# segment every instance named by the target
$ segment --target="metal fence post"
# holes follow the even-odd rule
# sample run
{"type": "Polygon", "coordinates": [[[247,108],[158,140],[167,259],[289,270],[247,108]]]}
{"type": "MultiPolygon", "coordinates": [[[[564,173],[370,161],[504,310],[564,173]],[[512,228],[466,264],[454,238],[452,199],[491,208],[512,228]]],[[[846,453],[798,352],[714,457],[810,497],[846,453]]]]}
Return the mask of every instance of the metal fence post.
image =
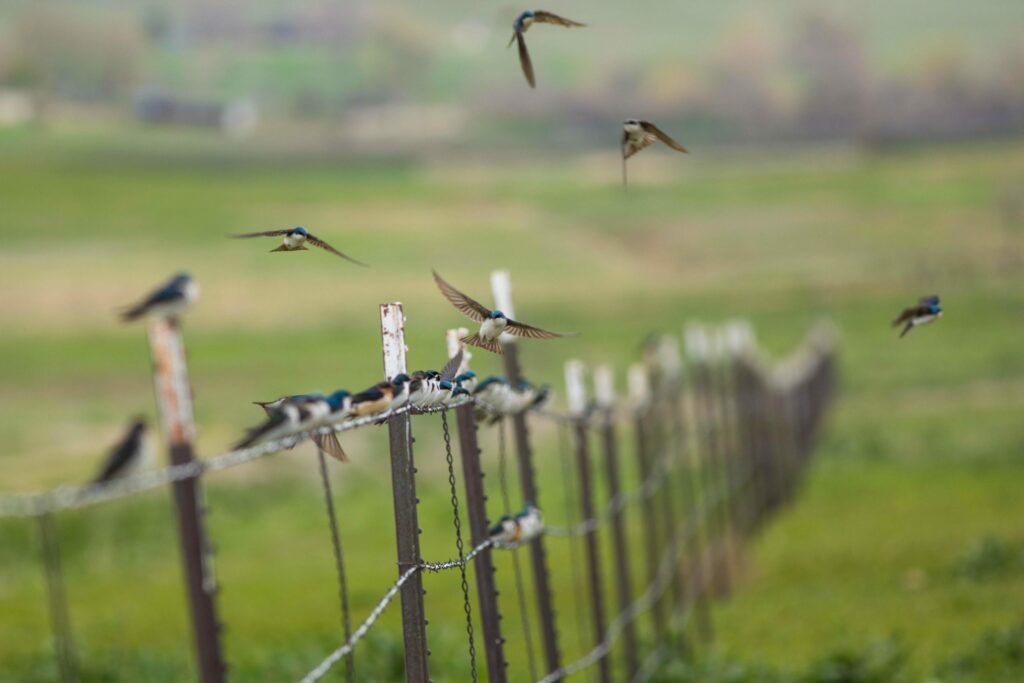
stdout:
{"type": "MultiPolygon", "coordinates": [[[[543,534],[530,542],[532,569],[547,672],[552,673],[560,668],[560,658],[558,649],[557,630],[543,534]]],[[[525,413],[519,413],[511,417],[515,439],[520,482],[523,498],[542,509],[532,461],[532,454],[525,413]]],[[[496,271],[491,274],[492,291],[497,306],[510,317],[514,317],[510,280],[507,271],[496,271]]],[[[505,343],[504,348],[504,361],[507,377],[514,385],[522,376],[518,355],[518,349],[515,343],[505,343]]]]}
{"type": "MultiPolygon", "coordinates": [[[[389,439],[399,576],[421,563],[415,479],[416,470],[413,459],[411,420],[409,413],[388,417],[389,439]]],[[[407,683],[425,683],[429,680],[427,656],[426,624],[421,574],[416,573],[400,588],[406,679],[407,683]]],[[[388,381],[397,375],[406,372],[406,348],[404,338],[404,315],[401,303],[380,304],[381,331],[385,376],[388,381]]]]}
{"type": "MultiPolygon", "coordinates": [[[[651,398],[646,369],[640,364],[635,364],[629,368],[629,387],[630,401],[633,412],[635,445],[639,478],[641,482],[649,482],[652,477],[649,426],[651,406],[651,398]]],[[[646,559],[647,578],[649,585],[655,581],[658,573],[660,540],[654,496],[644,496],[642,504],[644,521],[643,530],[646,559]]],[[[651,607],[654,641],[663,641],[665,633],[665,624],[662,601],[655,599],[651,607]]]]}
{"type": "MultiPolygon", "coordinates": [[[[187,590],[189,597],[199,676],[202,683],[219,683],[224,681],[226,670],[221,651],[220,630],[213,597],[218,589],[209,562],[210,548],[203,523],[203,512],[200,508],[199,481],[197,477],[175,481],[172,486],[176,509],[187,590]]],[[[151,323],[149,331],[157,401],[164,432],[169,444],[169,457],[171,465],[184,465],[194,461],[193,447],[195,432],[192,404],[192,391],[187,372],[183,340],[178,320],[171,318],[156,318],[151,323]]]]}
{"type": "MultiPolygon", "coordinates": [[[[589,453],[586,396],[584,382],[584,367],[582,361],[572,360],[565,365],[565,376],[570,416],[575,417],[576,461],[580,484],[581,512],[584,520],[591,520],[596,518],[589,453]]],[[[585,542],[591,603],[591,613],[595,647],[604,641],[606,629],[600,552],[596,528],[591,528],[585,534],[585,542]]],[[[611,675],[608,657],[601,657],[598,662],[599,680],[603,683],[610,683],[611,675]]]]}
{"type": "MultiPolygon", "coordinates": [[[[608,366],[600,366],[594,372],[595,396],[603,418],[601,432],[603,456],[608,495],[610,500],[618,501],[621,495],[617,437],[615,426],[616,408],[613,370],[608,366]]],[[[624,522],[625,506],[621,505],[614,513],[611,521],[615,566],[615,581],[619,613],[626,611],[632,602],[630,559],[624,522]]],[[[635,622],[631,620],[626,623],[623,633],[625,654],[626,674],[630,681],[637,673],[640,667],[636,636],[635,622]]]]}
{"type": "MultiPolygon", "coordinates": [[[[463,404],[455,410],[466,495],[466,504],[471,536],[471,544],[475,547],[488,538],[489,523],[487,518],[484,476],[480,461],[480,449],[477,437],[477,423],[472,404],[463,404]]],[[[489,681],[493,683],[505,683],[507,679],[507,663],[504,657],[504,640],[501,630],[501,615],[499,609],[495,579],[495,569],[491,547],[477,555],[475,561],[475,575],[489,681]]],[[[450,358],[454,357],[463,346],[458,340],[468,332],[464,328],[447,332],[447,350],[450,358]]],[[[468,358],[464,355],[463,365],[468,368],[468,358]]]]}
{"type": "Polygon", "coordinates": [[[46,578],[47,590],[53,634],[54,647],[61,683],[77,683],[79,679],[77,658],[74,650],[60,558],[59,544],[53,516],[49,513],[45,513],[36,518],[38,522],[42,557],[46,578]]]}

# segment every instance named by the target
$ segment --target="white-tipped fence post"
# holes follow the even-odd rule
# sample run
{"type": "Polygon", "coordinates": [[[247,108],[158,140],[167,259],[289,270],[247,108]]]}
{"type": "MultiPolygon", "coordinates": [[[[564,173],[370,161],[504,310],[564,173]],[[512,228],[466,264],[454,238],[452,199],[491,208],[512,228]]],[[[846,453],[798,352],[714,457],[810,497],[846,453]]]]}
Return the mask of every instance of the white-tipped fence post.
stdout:
{"type": "MultiPolygon", "coordinates": [[[[552,673],[561,668],[557,637],[558,633],[545,551],[544,536],[540,535],[530,542],[532,570],[547,673],[552,673]]],[[[512,416],[521,490],[524,499],[543,509],[532,461],[532,452],[526,420],[526,411],[512,416]]],[[[490,275],[494,299],[500,310],[510,317],[514,316],[510,278],[507,271],[495,271],[490,275]]],[[[504,361],[507,377],[514,384],[523,377],[518,357],[518,346],[509,340],[515,339],[504,334],[501,339],[504,344],[504,361]]]]}
{"type": "MultiPolygon", "coordinates": [[[[187,478],[172,483],[187,590],[189,598],[199,677],[201,683],[221,683],[225,678],[226,669],[221,652],[220,629],[214,602],[217,587],[209,560],[211,553],[203,522],[198,478],[187,478]]],[[[156,318],[150,323],[149,334],[154,372],[156,397],[164,433],[169,445],[169,458],[171,465],[184,465],[194,461],[193,445],[195,438],[195,427],[192,407],[192,390],[187,371],[183,339],[179,323],[176,318],[156,318]]]]}
{"type": "MultiPolygon", "coordinates": [[[[569,413],[575,419],[576,453],[577,474],[579,478],[582,519],[591,520],[596,519],[596,506],[594,501],[593,478],[591,474],[588,437],[588,410],[585,385],[585,366],[580,360],[569,360],[565,366],[565,378],[569,413]]],[[[603,583],[601,569],[601,558],[596,529],[591,527],[584,536],[587,563],[595,646],[600,645],[605,639],[605,616],[603,583]]],[[[609,683],[611,679],[610,663],[607,657],[602,657],[598,662],[599,681],[609,683]]]]}
{"type": "MultiPolygon", "coordinates": [[[[475,547],[488,538],[489,523],[486,510],[486,495],[477,434],[477,425],[473,404],[466,403],[455,410],[466,495],[466,504],[471,536],[471,543],[475,547]]],[[[506,683],[507,675],[500,615],[492,551],[488,547],[475,558],[475,575],[489,681],[495,683],[506,683]]],[[[458,372],[463,372],[469,369],[470,352],[459,340],[469,333],[465,328],[447,330],[447,354],[451,359],[463,350],[463,360],[458,372]]]]}
{"type": "MultiPolygon", "coordinates": [[[[594,370],[595,397],[604,422],[600,426],[604,468],[608,496],[610,500],[619,500],[622,493],[615,414],[617,406],[614,385],[614,372],[610,366],[602,365],[594,370]]],[[[613,514],[611,524],[615,573],[614,581],[619,612],[625,612],[632,602],[630,555],[625,530],[625,506],[621,505],[613,514]]],[[[634,619],[625,623],[623,632],[626,675],[630,681],[635,677],[640,667],[634,619]]]]}
{"type": "MultiPolygon", "coordinates": [[[[398,563],[399,576],[421,563],[415,478],[416,470],[413,456],[410,414],[405,413],[388,417],[389,436],[398,563]]],[[[407,683],[427,683],[429,679],[427,658],[428,654],[422,580],[420,573],[415,573],[400,589],[406,679],[407,683]]],[[[406,347],[404,337],[405,320],[401,302],[380,305],[382,343],[385,377],[389,382],[397,375],[406,372],[406,347]]]]}

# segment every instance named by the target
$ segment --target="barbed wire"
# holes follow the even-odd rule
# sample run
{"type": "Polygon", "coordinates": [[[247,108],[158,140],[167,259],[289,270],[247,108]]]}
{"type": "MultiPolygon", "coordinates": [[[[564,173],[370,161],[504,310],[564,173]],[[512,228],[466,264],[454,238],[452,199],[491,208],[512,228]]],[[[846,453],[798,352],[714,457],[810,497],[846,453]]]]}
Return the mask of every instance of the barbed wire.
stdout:
{"type": "Polygon", "coordinates": [[[300,679],[300,683],[314,683],[328,673],[335,664],[352,651],[357,643],[364,638],[400,590],[402,586],[420,571],[438,572],[453,568],[464,567],[476,557],[479,553],[493,545],[493,541],[488,539],[475,546],[464,558],[438,562],[421,562],[405,571],[396,582],[391,585],[365,619],[355,630],[347,642],[332,652],[316,667],[300,679]]]}

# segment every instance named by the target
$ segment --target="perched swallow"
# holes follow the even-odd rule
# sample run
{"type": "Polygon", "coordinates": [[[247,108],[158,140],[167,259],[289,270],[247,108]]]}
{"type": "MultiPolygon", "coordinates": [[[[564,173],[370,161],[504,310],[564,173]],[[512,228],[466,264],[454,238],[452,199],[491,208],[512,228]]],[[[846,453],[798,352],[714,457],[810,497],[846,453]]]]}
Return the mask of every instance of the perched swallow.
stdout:
{"type": "MultiPolygon", "coordinates": [[[[312,429],[346,416],[350,408],[350,396],[348,391],[339,390],[328,396],[316,393],[288,396],[269,402],[254,402],[262,407],[269,419],[287,403],[301,405],[305,408],[301,425],[302,429],[312,429]]],[[[311,435],[311,439],[320,450],[342,462],[347,462],[348,458],[338,440],[336,433],[311,435]]]]}
{"type": "Polygon", "coordinates": [[[362,416],[376,414],[395,409],[405,404],[409,398],[409,385],[411,378],[404,373],[397,375],[391,382],[383,381],[351,397],[351,413],[356,416],[362,416]]]}
{"type": "Polygon", "coordinates": [[[510,319],[499,310],[490,310],[475,300],[462,293],[444,280],[434,271],[434,278],[443,295],[458,309],[471,319],[482,324],[479,332],[459,339],[463,343],[480,347],[498,354],[503,354],[503,346],[497,341],[503,331],[516,336],[537,339],[551,339],[575,335],[572,333],[558,333],[545,330],[510,319]]]}
{"type": "Polygon", "coordinates": [[[654,124],[643,120],[630,119],[623,122],[623,133],[621,142],[622,158],[622,168],[623,186],[627,185],[626,172],[626,161],[632,156],[659,140],[673,149],[682,153],[688,153],[686,149],[654,124]]]}
{"type": "Polygon", "coordinates": [[[367,267],[367,265],[339,251],[321,239],[309,232],[302,226],[292,228],[230,235],[237,238],[272,237],[283,236],[283,243],[270,252],[282,252],[306,250],[305,244],[308,243],[360,266],[367,267]]]}
{"type": "Polygon", "coordinates": [[[189,274],[182,272],[148,295],[145,299],[123,311],[121,315],[124,321],[132,321],[147,315],[156,317],[171,318],[176,317],[186,310],[198,297],[199,291],[198,285],[189,274]]]}
{"type": "Polygon", "coordinates": [[[930,323],[942,315],[943,311],[940,305],[940,296],[933,295],[920,298],[917,305],[904,309],[892,323],[893,327],[906,323],[901,333],[900,338],[906,335],[913,327],[930,323]]]}
{"type": "Polygon", "coordinates": [[[260,424],[247,430],[246,436],[234,446],[235,450],[253,446],[259,443],[272,440],[286,436],[299,430],[302,424],[313,416],[310,410],[310,402],[304,401],[291,401],[285,400],[280,403],[278,407],[271,410],[266,420],[260,424]]]}
{"type": "Polygon", "coordinates": [[[469,370],[456,376],[453,381],[460,387],[464,388],[467,392],[472,393],[476,387],[477,383],[476,374],[473,370],[469,370]]]}
{"type": "Polygon", "coordinates": [[[145,441],[146,423],[144,419],[140,417],[133,420],[127,432],[109,453],[100,472],[92,481],[93,484],[104,483],[129,474],[140,466],[145,458],[145,441]]]}
{"type": "Polygon", "coordinates": [[[565,27],[583,27],[585,24],[570,20],[542,10],[528,10],[521,13],[515,20],[513,25],[514,33],[509,42],[508,47],[514,42],[518,43],[519,58],[524,75],[531,88],[535,88],[535,77],[531,59],[524,38],[524,34],[533,23],[544,23],[553,24],[565,27]]]}
{"type": "Polygon", "coordinates": [[[524,506],[523,510],[516,514],[514,518],[520,529],[520,541],[525,542],[533,539],[539,536],[543,533],[545,527],[542,512],[530,502],[524,506]]]}
{"type": "Polygon", "coordinates": [[[494,545],[498,547],[512,547],[519,541],[522,535],[522,530],[519,523],[513,516],[507,515],[503,515],[496,524],[489,529],[488,536],[494,545]]]}

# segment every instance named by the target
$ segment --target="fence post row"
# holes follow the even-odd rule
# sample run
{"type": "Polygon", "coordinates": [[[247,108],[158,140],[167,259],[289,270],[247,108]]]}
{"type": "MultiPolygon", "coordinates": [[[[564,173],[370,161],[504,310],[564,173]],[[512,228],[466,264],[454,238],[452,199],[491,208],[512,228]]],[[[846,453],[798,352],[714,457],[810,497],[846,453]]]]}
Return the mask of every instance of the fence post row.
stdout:
{"type": "MultiPolygon", "coordinates": [[[[415,477],[416,469],[414,464],[410,414],[406,412],[388,417],[389,439],[399,576],[421,563],[415,477]]],[[[402,587],[400,591],[406,679],[407,683],[426,683],[429,679],[427,657],[426,622],[423,598],[422,576],[417,571],[402,587]]],[[[397,375],[406,372],[406,348],[404,338],[404,316],[401,302],[380,305],[381,332],[385,378],[390,381],[397,375]]]]}
{"type": "MultiPolygon", "coordinates": [[[[487,517],[484,478],[480,460],[480,449],[477,437],[477,423],[473,406],[469,404],[462,404],[455,410],[466,495],[466,506],[470,527],[471,543],[474,548],[488,538],[489,521],[487,517]]],[[[492,683],[505,683],[507,679],[507,663],[504,657],[504,640],[501,630],[501,617],[499,609],[492,549],[488,547],[476,556],[475,563],[475,577],[484,638],[484,646],[488,672],[488,680],[492,683]]],[[[449,359],[455,357],[460,349],[464,349],[463,366],[458,372],[468,369],[469,353],[458,340],[469,332],[464,328],[447,331],[447,351],[449,359]]]]}
{"type": "MultiPolygon", "coordinates": [[[[571,360],[565,364],[565,376],[569,414],[575,420],[576,462],[580,485],[580,500],[582,520],[592,520],[596,518],[596,507],[594,502],[593,479],[591,474],[588,435],[588,410],[584,377],[585,369],[580,360],[571,360]]],[[[591,614],[595,647],[604,641],[606,623],[601,566],[601,558],[596,525],[584,532],[591,603],[591,614]]],[[[611,677],[609,659],[606,655],[598,660],[599,680],[603,683],[610,683],[611,677]]]]}
{"type": "MultiPolygon", "coordinates": [[[[543,535],[530,541],[531,560],[547,673],[552,673],[560,669],[560,658],[558,649],[557,630],[543,535]]],[[[512,416],[521,489],[524,499],[543,509],[536,481],[525,413],[519,413],[512,416]]],[[[496,306],[508,316],[514,319],[510,279],[507,271],[493,271],[491,275],[492,291],[496,306]]],[[[523,377],[518,357],[518,347],[510,337],[507,341],[503,336],[504,350],[504,361],[507,378],[514,384],[523,377]]]]}
{"type": "MultiPolygon", "coordinates": [[[[220,635],[221,627],[218,621],[213,597],[217,588],[210,564],[211,551],[203,522],[203,512],[200,508],[200,483],[198,477],[177,480],[172,484],[187,588],[191,610],[192,627],[196,650],[199,679],[202,683],[220,683],[225,679],[226,670],[221,651],[220,635]]],[[[149,331],[157,402],[164,432],[169,444],[170,465],[185,465],[194,461],[193,445],[195,438],[195,427],[192,407],[192,392],[185,361],[184,344],[179,323],[176,318],[156,318],[150,323],[149,331]]]]}
{"type": "MultiPolygon", "coordinates": [[[[616,402],[614,388],[614,376],[612,368],[606,365],[596,368],[594,374],[595,396],[601,419],[601,435],[608,500],[618,501],[622,495],[615,423],[616,402]]],[[[625,530],[625,506],[620,504],[611,519],[616,590],[619,613],[628,609],[632,601],[630,559],[625,530]]],[[[626,675],[630,681],[640,669],[634,620],[630,620],[626,624],[623,632],[625,653],[626,675]]]]}

